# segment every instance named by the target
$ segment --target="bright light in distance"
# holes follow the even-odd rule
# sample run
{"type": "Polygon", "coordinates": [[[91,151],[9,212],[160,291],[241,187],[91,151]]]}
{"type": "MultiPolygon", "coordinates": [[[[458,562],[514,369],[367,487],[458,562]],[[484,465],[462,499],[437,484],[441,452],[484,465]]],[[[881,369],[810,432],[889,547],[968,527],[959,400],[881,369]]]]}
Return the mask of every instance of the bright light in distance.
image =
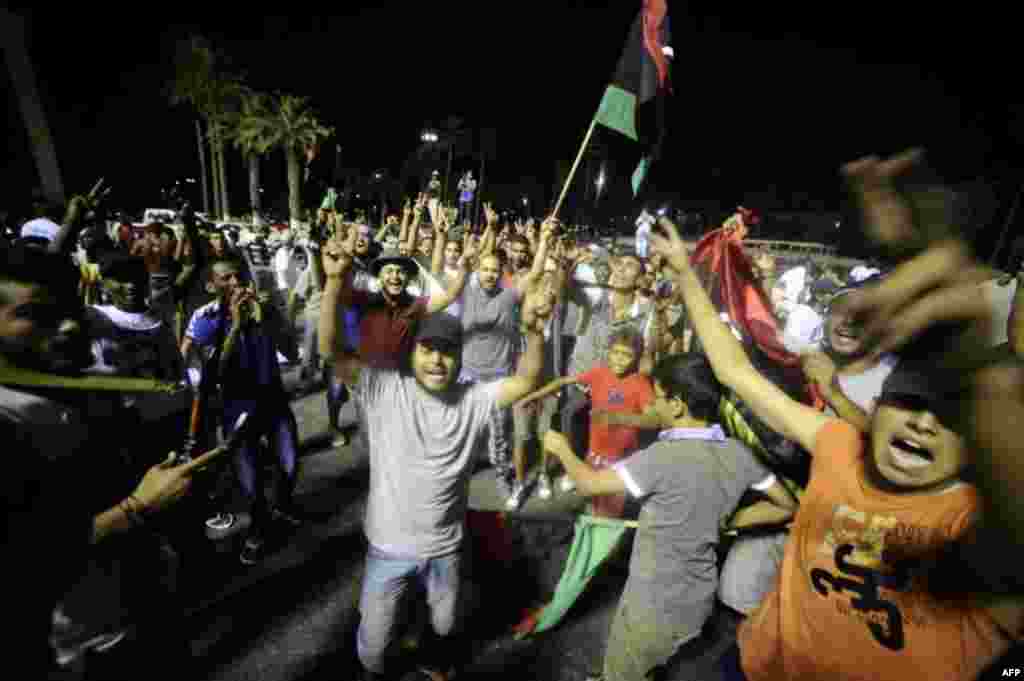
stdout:
{"type": "Polygon", "coordinates": [[[424,131],[421,135],[421,140],[428,143],[433,143],[439,140],[437,133],[430,131],[424,131]]]}

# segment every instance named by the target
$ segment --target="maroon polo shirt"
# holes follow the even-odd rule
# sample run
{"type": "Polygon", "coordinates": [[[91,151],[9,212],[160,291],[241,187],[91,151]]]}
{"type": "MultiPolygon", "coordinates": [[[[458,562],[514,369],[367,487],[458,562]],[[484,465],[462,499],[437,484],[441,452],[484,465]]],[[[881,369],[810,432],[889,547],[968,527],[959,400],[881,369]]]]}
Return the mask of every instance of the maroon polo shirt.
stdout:
{"type": "Polygon", "coordinates": [[[411,353],[417,324],[426,314],[429,297],[416,298],[404,292],[398,305],[394,307],[389,306],[383,294],[356,290],[351,292],[348,304],[360,309],[360,336],[357,354],[367,365],[377,368],[397,369],[401,358],[411,353]]]}

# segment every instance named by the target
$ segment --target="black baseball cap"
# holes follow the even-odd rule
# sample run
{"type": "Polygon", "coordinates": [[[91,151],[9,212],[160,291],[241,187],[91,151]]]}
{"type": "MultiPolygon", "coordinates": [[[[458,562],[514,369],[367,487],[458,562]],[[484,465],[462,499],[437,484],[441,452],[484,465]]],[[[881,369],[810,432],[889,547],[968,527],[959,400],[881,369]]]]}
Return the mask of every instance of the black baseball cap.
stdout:
{"type": "Polygon", "coordinates": [[[948,369],[941,369],[927,362],[901,360],[884,382],[878,403],[898,406],[913,411],[929,410],[945,425],[950,427],[957,423],[961,400],[964,395],[965,387],[962,373],[948,369]]]}
{"type": "Polygon", "coordinates": [[[431,340],[445,342],[455,346],[461,346],[463,342],[463,334],[462,325],[459,319],[445,312],[438,312],[423,319],[419,324],[415,338],[415,342],[431,340]]]}

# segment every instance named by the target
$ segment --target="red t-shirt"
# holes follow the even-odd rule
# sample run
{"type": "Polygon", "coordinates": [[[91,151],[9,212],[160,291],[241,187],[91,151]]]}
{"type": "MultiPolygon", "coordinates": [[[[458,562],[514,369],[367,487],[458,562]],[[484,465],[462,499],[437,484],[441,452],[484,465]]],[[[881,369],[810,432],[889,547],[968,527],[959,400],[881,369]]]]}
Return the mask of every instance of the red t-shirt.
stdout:
{"type": "Polygon", "coordinates": [[[429,301],[428,297],[414,298],[410,297],[406,303],[393,308],[386,303],[382,294],[353,290],[347,303],[360,309],[360,322],[358,355],[367,365],[377,368],[398,369],[401,358],[411,353],[416,324],[425,314],[429,301]]]}
{"type": "MultiPolygon", "coordinates": [[[[576,377],[576,382],[590,387],[591,406],[592,410],[626,413],[639,413],[648,405],[654,401],[655,396],[650,382],[646,376],[635,372],[619,379],[608,366],[599,366],[576,377]]],[[[637,449],[638,445],[638,428],[627,426],[596,424],[592,422],[590,428],[590,438],[589,449],[593,453],[604,458],[615,459],[621,458],[637,449]]]]}

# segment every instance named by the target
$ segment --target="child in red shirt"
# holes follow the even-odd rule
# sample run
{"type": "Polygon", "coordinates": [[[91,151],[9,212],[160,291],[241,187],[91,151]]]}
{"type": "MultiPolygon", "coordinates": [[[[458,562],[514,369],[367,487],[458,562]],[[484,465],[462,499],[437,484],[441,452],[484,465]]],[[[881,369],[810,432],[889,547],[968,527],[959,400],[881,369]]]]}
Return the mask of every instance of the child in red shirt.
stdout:
{"type": "MultiPolygon", "coordinates": [[[[523,399],[522,405],[556,392],[566,385],[573,383],[586,387],[590,395],[592,412],[623,413],[640,413],[655,400],[655,396],[649,378],[636,370],[644,349],[643,337],[635,329],[627,328],[614,333],[609,344],[607,363],[577,376],[558,379],[523,399]]],[[[613,425],[591,419],[589,435],[589,450],[585,460],[595,469],[605,469],[639,449],[639,429],[633,426],[613,425]]],[[[606,517],[621,517],[626,495],[606,495],[595,498],[592,503],[593,514],[606,517]]],[[[541,461],[542,476],[546,470],[546,454],[541,461]]],[[[561,487],[565,492],[573,489],[563,483],[561,487]]]]}

